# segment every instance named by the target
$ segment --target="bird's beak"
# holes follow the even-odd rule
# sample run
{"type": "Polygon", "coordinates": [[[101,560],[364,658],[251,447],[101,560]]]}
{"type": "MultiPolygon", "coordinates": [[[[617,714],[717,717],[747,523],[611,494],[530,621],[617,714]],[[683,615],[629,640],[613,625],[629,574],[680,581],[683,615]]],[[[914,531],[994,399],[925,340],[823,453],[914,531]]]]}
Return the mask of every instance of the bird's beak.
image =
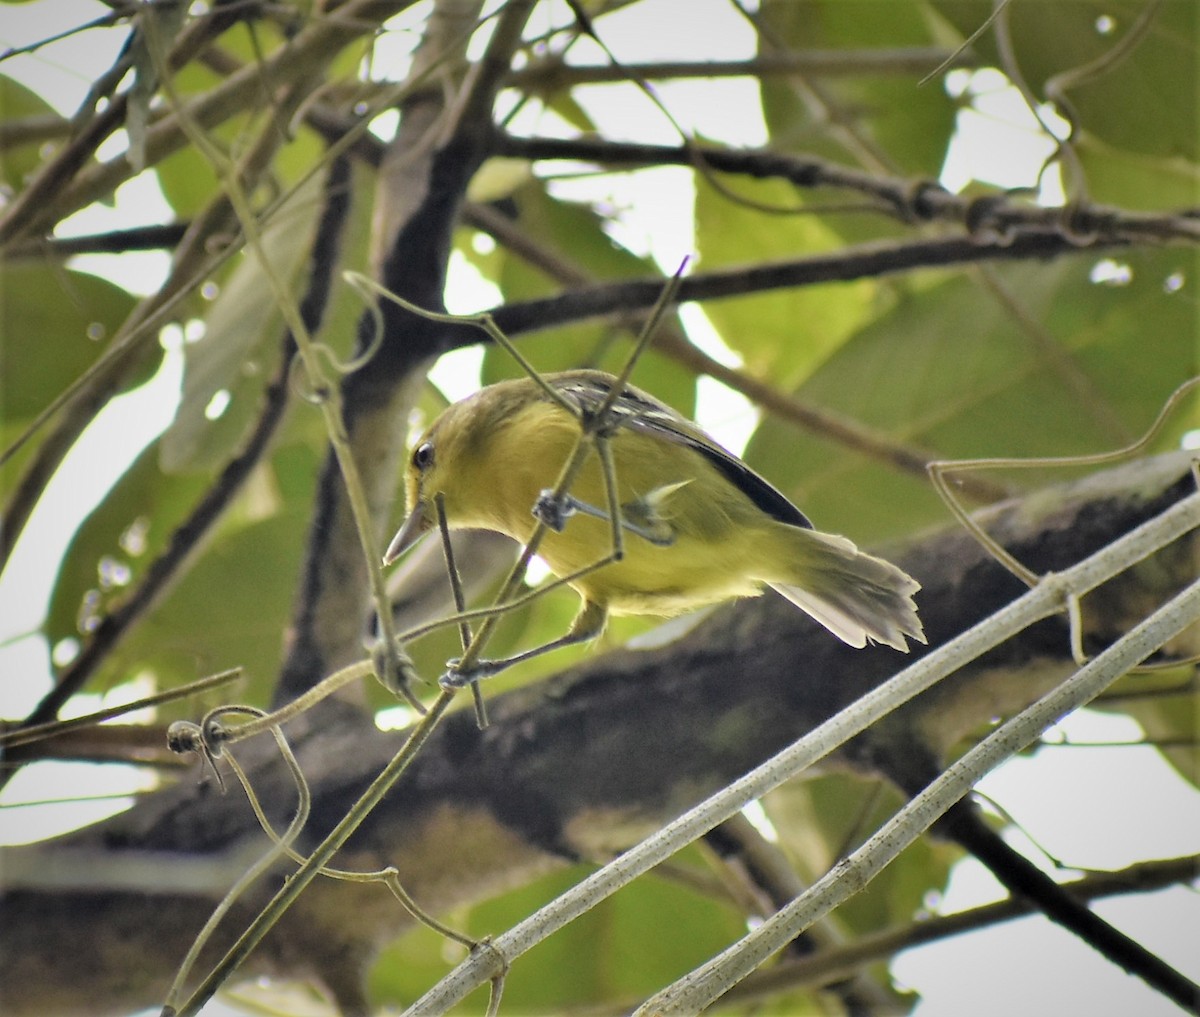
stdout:
{"type": "Polygon", "coordinates": [[[388,566],[396,560],[430,528],[424,500],[418,500],[411,512],[391,541],[383,557],[383,565],[388,566]]]}

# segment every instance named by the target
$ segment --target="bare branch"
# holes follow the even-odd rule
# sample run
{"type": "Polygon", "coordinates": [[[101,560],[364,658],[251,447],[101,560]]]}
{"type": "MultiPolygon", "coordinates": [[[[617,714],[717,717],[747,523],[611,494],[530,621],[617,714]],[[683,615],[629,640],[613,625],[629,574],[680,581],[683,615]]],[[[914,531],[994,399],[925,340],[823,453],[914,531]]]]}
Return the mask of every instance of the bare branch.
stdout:
{"type": "Polygon", "coordinates": [[[751,177],[786,179],[801,188],[834,188],[854,191],[872,200],[877,210],[906,222],[943,221],[960,224],[973,234],[1010,237],[1025,230],[1053,232],[1076,240],[1080,245],[1142,242],[1161,243],[1173,241],[1196,242],[1200,237],[1200,216],[1193,208],[1161,213],[1142,213],[1099,204],[1085,204],[1057,208],[1037,206],[1016,197],[1001,194],[974,199],[952,194],[934,182],[905,180],[869,173],[815,157],[800,157],[761,151],[743,151],[693,146],[666,146],[583,139],[524,138],[504,133],[498,138],[496,154],[532,160],[566,160],[590,162],[612,167],[668,165],[692,166],[698,155],[712,170],[751,177]]]}
{"type": "Polygon", "coordinates": [[[645,80],[747,77],[753,78],[800,73],[823,76],[921,75],[951,59],[950,66],[975,63],[968,53],[952,59],[950,51],[935,47],[911,47],[891,49],[832,50],[800,50],[760,54],[752,59],[735,61],[665,61],[645,64],[631,63],[619,67],[611,64],[583,65],[551,60],[540,60],[510,74],[505,84],[536,93],[547,93],[585,84],[628,82],[631,74],[645,80]]]}

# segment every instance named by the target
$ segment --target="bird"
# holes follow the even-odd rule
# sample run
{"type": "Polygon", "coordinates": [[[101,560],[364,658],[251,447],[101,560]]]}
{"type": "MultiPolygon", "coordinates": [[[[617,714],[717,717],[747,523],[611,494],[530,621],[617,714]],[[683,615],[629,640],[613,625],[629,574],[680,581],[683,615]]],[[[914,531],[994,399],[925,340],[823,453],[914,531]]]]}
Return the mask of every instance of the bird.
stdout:
{"type": "Polygon", "coordinates": [[[580,369],[496,382],[447,407],[414,444],[405,468],[406,518],[383,557],[388,565],[438,523],[436,504],[440,502],[448,529],[493,529],[525,544],[540,524],[545,530],[537,551],[552,573],[565,580],[582,597],[579,612],[564,636],[502,660],[481,660],[460,671],[453,660],[440,682],[447,687],[465,685],[547,651],[599,636],[610,615],[676,615],[688,610],[773,589],[852,648],[878,643],[908,652],[907,638],[926,641],[913,597],[921,584],[892,563],[861,551],[846,537],[819,531],[787,497],[683,415],[641,390],[599,370],[580,369]],[[588,421],[594,422],[584,463],[567,491],[557,494],[554,485],[588,421]],[[609,458],[617,489],[610,501],[603,463],[609,458]],[[614,503],[622,540],[614,541],[614,503]]]}

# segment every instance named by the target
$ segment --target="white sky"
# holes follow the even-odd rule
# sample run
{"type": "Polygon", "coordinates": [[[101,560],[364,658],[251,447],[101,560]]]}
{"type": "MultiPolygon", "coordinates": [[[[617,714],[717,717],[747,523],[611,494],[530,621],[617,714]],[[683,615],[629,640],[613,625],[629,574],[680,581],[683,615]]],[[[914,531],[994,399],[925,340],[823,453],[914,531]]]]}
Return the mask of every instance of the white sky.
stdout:
{"type": "MultiPolygon", "coordinates": [[[[1034,759],[1013,759],[980,786],[1069,864],[1116,868],[1136,859],[1200,851],[1200,797],[1149,748],[1046,749],[1034,759]]],[[[892,965],[898,980],[922,993],[918,1017],[988,1016],[1017,1014],[1168,1015],[1179,1011],[1042,920],[1027,920],[904,953],[892,965]]],[[[116,402],[86,434],[50,488],[0,585],[0,673],[23,677],[0,685],[0,716],[20,716],[41,693],[34,676],[46,674],[47,648],[34,633],[44,614],[55,563],[75,528],[146,442],[169,422],[179,387],[181,358],[170,356],[153,382],[116,402]]],[[[976,111],[964,113],[942,180],[958,188],[973,177],[1004,186],[1031,185],[1051,142],[1035,133],[1032,117],[997,74],[956,72],[950,85],[976,94],[976,111]]],[[[668,168],[560,186],[562,196],[598,198],[623,209],[619,239],[671,271],[690,250],[692,186],[687,170],[668,168]]],[[[650,0],[602,22],[606,37],[622,61],[693,57],[702,45],[710,55],[739,59],[754,51],[749,28],[724,0],[692,0],[688,32],[645,30],[644,24],[676,24],[676,0],[650,0]]],[[[1178,888],[1148,897],[1126,898],[1097,909],[1170,960],[1199,978],[1200,906],[1194,893],[1178,888]]],[[[668,82],[657,90],[676,119],[688,130],[753,146],[765,137],[752,88],[747,82],[668,82]]],[[[0,63],[0,69],[36,90],[65,113],[73,112],[96,67],[109,64],[125,35],[117,30],[66,41],[35,56],[0,63]]],[[[145,778],[126,768],[43,763],[26,768],[2,795],[5,804],[78,794],[81,787],[102,794],[144,785],[145,778]]],[[[39,0],[25,5],[0,5],[0,45],[19,45],[107,11],[89,0],[39,0]]],[[[599,123],[654,143],[678,140],[665,118],[641,95],[591,88],[590,111],[599,123]]],[[[0,809],[0,843],[17,843],[99,818],[122,804],[100,801],[54,808],[0,809]]],[[[123,189],[115,209],[89,209],[72,222],[72,231],[88,232],[132,221],[161,221],[170,214],[150,176],[123,189]]],[[[758,419],[751,408],[708,380],[702,382],[700,421],[730,447],[739,450],[758,419]]],[[[113,276],[137,292],[152,292],[164,276],[165,253],[81,263],[79,268],[113,276]]],[[[983,866],[969,860],[956,867],[939,909],[953,911],[1002,896],[983,866]]],[[[1082,710],[1061,726],[1074,741],[1136,740],[1141,733],[1131,721],[1082,710]]],[[[496,297],[460,262],[455,262],[447,303],[463,310],[493,303],[496,297]]],[[[688,307],[687,326],[714,356],[729,357],[699,309],[688,307]]],[[[474,351],[463,351],[451,368],[437,372],[452,398],[474,351]]],[[[1057,173],[1044,179],[1043,201],[1062,200],[1057,173]]],[[[405,37],[398,31],[395,61],[401,60],[405,37]]],[[[94,697],[73,705],[80,711],[97,706],[94,697]]],[[[206,1013],[232,1012],[215,1003],[206,1013]]]]}

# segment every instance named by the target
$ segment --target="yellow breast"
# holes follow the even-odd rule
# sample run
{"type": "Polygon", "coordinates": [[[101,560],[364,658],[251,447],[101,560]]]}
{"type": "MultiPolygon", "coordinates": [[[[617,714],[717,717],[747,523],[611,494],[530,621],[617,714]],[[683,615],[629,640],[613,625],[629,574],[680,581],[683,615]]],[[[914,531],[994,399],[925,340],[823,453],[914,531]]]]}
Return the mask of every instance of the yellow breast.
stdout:
{"type": "MultiPolygon", "coordinates": [[[[570,583],[585,599],[607,606],[613,613],[670,615],[703,604],[757,593],[752,532],[764,517],[760,509],[716,472],[704,456],[683,446],[624,429],[612,437],[619,503],[631,506],[653,497],[655,511],[674,531],[673,543],[663,547],[628,531],[623,534],[624,558],[570,583]]],[[[521,418],[491,437],[485,455],[506,468],[486,471],[489,486],[473,489],[470,500],[478,505],[477,517],[464,525],[487,526],[525,543],[537,525],[531,510],[541,491],[554,487],[580,433],[574,420],[558,408],[540,402],[522,411],[521,418]]],[[[579,514],[569,517],[562,532],[547,531],[538,552],[557,576],[566,577],[611,555],[613,547],[612,526],[606,521],[579,514]]],[[[569,492],[576,498],[600,509],[608,505],[608,498],[600,460],[593,447],[569,492]]]]}

